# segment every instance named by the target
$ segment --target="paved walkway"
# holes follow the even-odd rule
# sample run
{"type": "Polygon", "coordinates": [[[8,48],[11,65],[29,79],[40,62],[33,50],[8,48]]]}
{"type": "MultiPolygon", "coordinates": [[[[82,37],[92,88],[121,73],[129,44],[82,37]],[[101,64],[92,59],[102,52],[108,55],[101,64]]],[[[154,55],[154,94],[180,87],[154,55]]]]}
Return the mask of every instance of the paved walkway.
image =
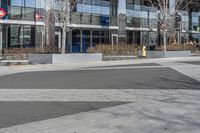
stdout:
{"type": "MultiPolygon", "coordinates": [[[[136,90],[130,89],[119,90],[113,89],[109,90],[105,89],[100,89],[96,90],[90,89],[83,90],[75,89],[68,90],[54,89],[48,90],[36,89],[32,90],[28,89],[4,89],[0,90],[0,101],[120,101],[129,102],[128,104],[91,111],[47,120],[36,122],[20,125],[8,128],[0,129],[0,133],[162,133],[199,133],[200,129],[200,111],[199,113],[200,105],[200,91],[196,90],[189,90],[190,88],[187,90],[148,90],[148,88],[143,90],[136,90]]],[[[117,65],[120,64],[134,64],[133,62],[127,61],[121,62],[113,62],[101,63],[101,65],[98,63],[89,63],[82,66],[76,64],[72,64],[67,66],[63,65],[49,66],[48,65],[42,66],[36,66],[37,68],[30,66],[20,68],[14,67],[4,68],[0,68],[0,72],[2,75],[28,71],[58,70],[95,69],[101,69],[103,68],[88,68],[88,67],[117,65]],[[10,72],[5,72],[10,69],[10,72]]],[[[184,61],[191,60],[191,58],[186,59],[179,59],[151,60],[137,61],[134,63],[158,63],[162,65],[157,67],[169,67],[183,74],[199,81],[200,81],[200,66],[187,63],[181,63],[176,61],[184,61]]],[[[112,67],[106,68],[102,69],[127,69],[122,67],[112,67]]],[[[199,61],[200,58],[192,58],[193,61],[199,61]]],[[[151,67],[150,65],[145,67],[151,67]]]]}
{"type": "MultiPolygon", "coordinates": [[[[54,65],[47,64],[39,65],[41,64],[35,65],[21,65],[5,66],[0,66],[0,76],[17,73],[24,72],[42,71],[52,71],[69,70],[79,70],[84,68],[93,67],[106,66],[121,65],[136,64],[153,63],[161,63],[183,61],[200,61],[200,57],[198,56],[196,57],[186,57],[182,58],[180,57],[176,58],[172,58],[158,59],[159,58],[153,59],[142,59],[138,60],[118,61],[113,61],[95,62],[79,63],[61,64],[52,64],[54,65]]],[[[146,67],[148,67],[147,65],[146,67]]],[[[157,65],[156,67],[158,67],[157,65]]]]}
{"type": "Polygon", "coordinates": [[[21,125],[8,128],[0,129],[0,133],[70,133],[133,133],[145,133],[149,132],[160,133],[160,132],[165,133],[198,133],[200,129],[200,114],[199,110],[200,106],[199,99],[200,101],[200,91],[188,90],[97,90],[87,90],[83,91],[79,90],[48,90],[48,94],[44,91],[40,90],[21,90],[17,93],[16,90],[1,90],[1,96],[11,93],[11,96],[6,99],[9,100],[30,100],[65,101],[118,101],[116,100],[124,101],[128,101],[132,103],[123,105],[82,113],[36,122],[21,125]]]}
{"type": "Polygon", "coordinates": [[[46,89],[48,90],[40,89],[0,89],[0,101],[102,101],[106,102],[113,101],[121,101],[130,102],[138,100],[136,99],[156,98],[161,99],[169,97],[176,97],[183,94],[185,95],[188,94],[187,98],[191,98],[195,95],[189,95],[191,94],[195,94],[196,96],[200,95],[200,91],[196,90],[165,90],[153,89],[155,90],[149,89],[151,90],[147,89],[142,90],[138,89],[86,89],[83,90],[79,89],[46,89]]]}
{"type": "Polygon", "coordinates": [[[195,65],[187,63],[183,63],[173,62],[174,63],[170,62],[172,63],[159,63],[164,66],[169,67],[187,76],[197,80],[200,81],[200,65],[195,65]]]}

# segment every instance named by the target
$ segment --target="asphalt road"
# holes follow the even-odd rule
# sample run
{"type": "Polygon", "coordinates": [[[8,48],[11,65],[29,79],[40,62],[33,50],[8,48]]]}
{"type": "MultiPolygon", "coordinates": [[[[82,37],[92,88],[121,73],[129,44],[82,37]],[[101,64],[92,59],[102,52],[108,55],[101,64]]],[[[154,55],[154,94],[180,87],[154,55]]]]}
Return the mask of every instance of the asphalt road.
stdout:
{"type": "Polygon", "coordinates": [[[138,68],[136,69],[128,69],[94,70],[89,70],[67,71],[59,71],[37,72],[29,72],[10,75],[0,77],[0,88],[3,89],[17,88],[22,89],[199,89],[200,82],[190,78],[176,71],[169,68],[138,68]]]}

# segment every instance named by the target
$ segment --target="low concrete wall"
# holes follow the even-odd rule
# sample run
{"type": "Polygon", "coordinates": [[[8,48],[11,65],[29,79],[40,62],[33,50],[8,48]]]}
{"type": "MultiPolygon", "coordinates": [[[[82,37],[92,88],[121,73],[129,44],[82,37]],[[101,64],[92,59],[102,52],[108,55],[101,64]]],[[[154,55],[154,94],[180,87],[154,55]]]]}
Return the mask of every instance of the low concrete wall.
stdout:
{"type": "Polygon", "coordinates": [[[147,57],[152,58],[165,58],[180,57],[188,57],[192,56],[191,51],[166,51],[166,56],[164,56],[164,52],[162,51],[148,51],[147,53],[147,57]]]}
{"type": "Polygon", "coordinates": [[[47,64],[52,64],[52,54],[29,54],[28,59],[29,62],[33,63],[37,63],[44,64],[42,63],[47,64]]]}
{"type": "Polygon", "coordinates": [[[87,62],[102,61],[102,54],[100,53],[94,53],[88,54],[90,53],[86,53],[82,54],[54,54],[53,57],[53,63],[72,63],[87,62]]]}
{"type": "Polygon", "coordinates": [[[79,53],[75,54],[29,54],[29,62],[38,63],[52,64],[67,63],[74,63],[87,62],[102,61],[102,54],[100,53],[87,53],[81,54],[83,53],[79,53]]]}

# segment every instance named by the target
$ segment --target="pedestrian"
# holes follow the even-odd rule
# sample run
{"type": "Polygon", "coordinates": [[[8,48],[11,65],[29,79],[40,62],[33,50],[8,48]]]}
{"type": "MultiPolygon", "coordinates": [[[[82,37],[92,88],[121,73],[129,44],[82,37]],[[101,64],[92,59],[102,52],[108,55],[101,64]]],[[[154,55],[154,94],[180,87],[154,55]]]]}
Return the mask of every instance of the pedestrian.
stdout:
{"type": "Polygon", "coordinates": [[[190,39],[189,44],[193,46],[194,44],[192,40],[191,41],[190,39]]]}
{"type": "Polygon", "coordinates": [[[194,41],[194,46],[197,47],[197,43],[198,42],[194,41]]]}
{"type": "Polygon", "coordinates": [[[197,45],[197,48],[200,52],[200,41],[197,45]]]}

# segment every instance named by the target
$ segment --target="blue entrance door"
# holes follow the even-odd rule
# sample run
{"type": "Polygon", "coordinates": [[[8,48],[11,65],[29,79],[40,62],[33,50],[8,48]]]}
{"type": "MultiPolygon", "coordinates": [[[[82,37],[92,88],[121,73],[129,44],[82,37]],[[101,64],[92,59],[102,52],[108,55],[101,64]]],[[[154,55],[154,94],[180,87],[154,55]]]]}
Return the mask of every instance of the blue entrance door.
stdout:
{"type": "Polygon", "coordinates": [[[80,41],[80,30],[73,30],[72,35],[72,52],[75,53],[80,53],[81,52],[80,41]]]}

